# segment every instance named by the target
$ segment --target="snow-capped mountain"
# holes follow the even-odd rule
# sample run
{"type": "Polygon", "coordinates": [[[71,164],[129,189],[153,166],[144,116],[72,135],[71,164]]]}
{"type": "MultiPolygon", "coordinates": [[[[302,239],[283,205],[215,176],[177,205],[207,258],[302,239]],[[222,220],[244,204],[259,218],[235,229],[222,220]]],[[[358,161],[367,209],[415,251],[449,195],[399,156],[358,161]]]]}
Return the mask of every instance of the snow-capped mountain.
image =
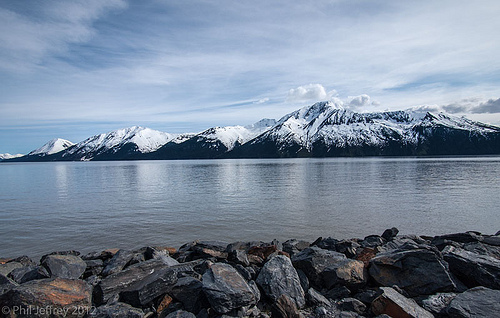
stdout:
{"type": "Polygon", "coordinates": [[[27,155],[30,156],[45,156],[54,154],[62,151],[65,150],[74,145],[72,142],[64,139],[58,138],[51,140],[38,149],[32,151],[27,155]]]}
{"type": "Polygon", "coordinates": [[[24,155],[20,154],[17,154],[13,155],[9,153],[4,153],[6,154],[0,154],[0,161],[3,160],[11,159],[16,158],[22,157],[24,155]]]}

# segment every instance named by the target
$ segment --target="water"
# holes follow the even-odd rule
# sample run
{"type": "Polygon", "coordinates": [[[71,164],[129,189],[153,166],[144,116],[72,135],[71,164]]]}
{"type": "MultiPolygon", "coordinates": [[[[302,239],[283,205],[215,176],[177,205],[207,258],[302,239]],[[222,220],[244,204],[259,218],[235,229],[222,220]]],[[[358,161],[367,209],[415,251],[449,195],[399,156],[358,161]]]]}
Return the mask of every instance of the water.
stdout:
{"type": "Polygon", "coordinates": [[[388,227],[396,226],[402,234],[418,234],[433,235],[470,230],[493,234],[500,230],[500,157],[481,157],[477,158],[366,158],[164,161],[102,162],[0,163],[0,257],[11,257],[26,254],[35,258],[51,251],[74,249],[86,252],[108,248],[137,248],[148,245],[167,245],[177,247],[194,239],[232,241],[241,240],[304,239],[313,242],[318,236],[341,238],[363,237],[370,234],[380,234],[388,227]]]}

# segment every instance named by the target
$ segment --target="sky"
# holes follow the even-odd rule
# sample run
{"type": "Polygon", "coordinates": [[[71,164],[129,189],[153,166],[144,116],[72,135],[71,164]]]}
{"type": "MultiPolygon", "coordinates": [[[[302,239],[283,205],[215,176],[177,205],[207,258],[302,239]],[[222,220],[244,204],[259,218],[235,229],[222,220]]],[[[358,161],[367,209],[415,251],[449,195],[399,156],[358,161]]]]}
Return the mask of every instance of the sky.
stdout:
{"type": "Polygon", "coordinates": [[[441,111],[500,126],[500,1],[409,1],[303,0],[299,1],[227,0],[145,0],[141,1],[123,0],[1,0],[0,8],[0,153],[27,153],[56,137],[78,142],[90,136],[136,125],[171,133],[196,132],[215,126],[251,124],[263,118],[279,118],[301,107],[329,99],[341,100],[346,108],[361,112],[415,108],[441,111]]]}

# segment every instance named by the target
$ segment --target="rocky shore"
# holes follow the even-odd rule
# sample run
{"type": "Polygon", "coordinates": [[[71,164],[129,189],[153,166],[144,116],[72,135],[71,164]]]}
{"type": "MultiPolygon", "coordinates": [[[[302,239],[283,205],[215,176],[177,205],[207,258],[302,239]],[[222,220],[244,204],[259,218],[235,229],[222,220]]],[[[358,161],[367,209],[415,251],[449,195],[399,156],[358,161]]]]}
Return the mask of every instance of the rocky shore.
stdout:
{"type": "Polygon", "coordinates": [[[161,246],[144,247],[138,250],[111,249],[82,255],[76,251],[55,252],[42,257],[38,264],[26,256],[10,259],[0,259],[0,304],[2,317],[165,317],[169,318],[242,317],[281,317],[285,318],[332,317],[500,317],[500,232],[495,235],[485,235],[475,232],[458,233],[432,237],[409,235],[400,236],[395,227],[379,235],[372,235],[361,239],[339,240],[329,237],[310,242],[296,240],[265,242],[235,242],[230,244],[219,242],[195,241],[176,248],[161,246]]]}

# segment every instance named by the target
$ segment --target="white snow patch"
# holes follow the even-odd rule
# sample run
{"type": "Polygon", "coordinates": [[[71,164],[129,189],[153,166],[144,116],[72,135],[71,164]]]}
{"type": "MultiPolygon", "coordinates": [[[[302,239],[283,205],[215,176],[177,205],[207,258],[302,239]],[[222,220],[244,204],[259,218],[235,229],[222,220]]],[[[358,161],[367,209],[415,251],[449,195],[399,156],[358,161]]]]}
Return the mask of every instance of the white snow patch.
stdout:
{"type": "Polygon", "coordinates": [[[51,140],[38,149],[34,150],[27,155],[37,155],[42,156],[54,154],[67,149],[68,148],[74,145],[72,142],[64,139],[58,138],[51,140]]]}

